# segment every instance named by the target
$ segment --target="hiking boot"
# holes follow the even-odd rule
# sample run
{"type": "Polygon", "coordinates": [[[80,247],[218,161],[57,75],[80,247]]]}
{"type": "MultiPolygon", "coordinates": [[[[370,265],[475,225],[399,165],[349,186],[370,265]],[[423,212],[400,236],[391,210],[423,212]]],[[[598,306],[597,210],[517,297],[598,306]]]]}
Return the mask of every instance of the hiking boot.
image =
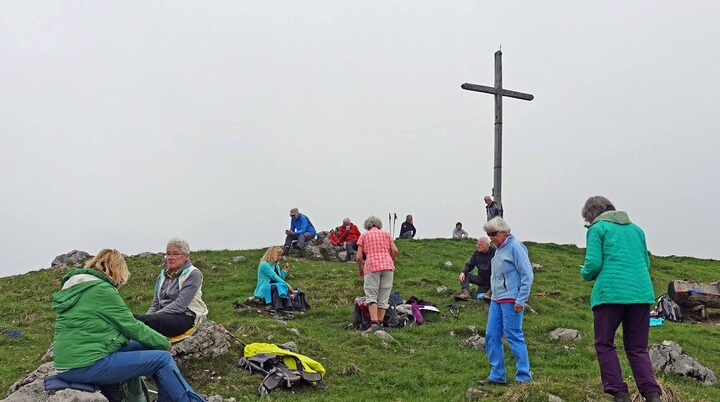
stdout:
{"type": "Polygon", "coordinates": [[[650,392],[644,396],[646,402],[661,402],[661,398],[659,393],[655,392],[650,392]]]}
{"type": "Polygon", "coordinates": [[[482,386],[484,385],[487,386],[505,386],[508,384],[504,382],[498,382],[488,379],[478,380],[478,384],[482,386]]]}
{"type": "Polygon", "coordinates": [[[631,402],[630,396],[628,392],[624,391],[616,392],[613,396],[613,402],[631,402]]]}
{"type": "Polygon", "coordinates": [[[370,327],[361,333],[362,336],[366,337],[371,334],[381,329],[380,325],[377,323],[372,323],[370,327]]]}
{"type": "Polygon", "coordinates": [[[467,290],[463,290],[461,293],[455,296],[455,299],[459,301],[467,301],[471,299],[471,296],[467,290]]]}

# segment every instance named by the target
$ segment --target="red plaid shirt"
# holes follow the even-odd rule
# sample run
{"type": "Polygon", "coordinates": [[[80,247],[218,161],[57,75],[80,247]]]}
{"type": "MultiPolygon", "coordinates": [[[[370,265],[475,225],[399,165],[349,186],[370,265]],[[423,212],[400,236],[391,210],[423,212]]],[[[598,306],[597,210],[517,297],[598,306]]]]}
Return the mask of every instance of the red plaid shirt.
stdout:
{"type": "Polygon", "coordinates": [[[392,238],[390,233],[382,231],[374,227],[367,232],[361,235],[357,242],[358,246],[362,246],[367,258],[364,264],[364,272],[365,274],[374,272],[392,270],[396,269],[390,253],[392,238]]]}

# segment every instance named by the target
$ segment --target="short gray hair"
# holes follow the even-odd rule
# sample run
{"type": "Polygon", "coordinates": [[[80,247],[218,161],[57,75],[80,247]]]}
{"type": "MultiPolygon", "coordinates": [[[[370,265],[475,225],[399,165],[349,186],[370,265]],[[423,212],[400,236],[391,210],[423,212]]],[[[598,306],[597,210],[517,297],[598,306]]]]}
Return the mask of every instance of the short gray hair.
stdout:
{"type": "Polygon", "coordinates": [[[507,223],[502,217],[497,217],[487,222],[483,226],[483,230],[486,232],[493,231],[502,232],[507,234],[511,234],[511,229],[507,223]]]}
{"type": "Polygon", "coordinates": [[[181,238],[173,238],[168,241],[166,248],[172,246],[180,248],[183,254],[188,255],[190,254],[190,249],[189,245],[187,241],[181,238]]]}
{"type": "Polygon", "coordinates": [[[347,223],[351,223],[351,222],[350,218],[346,218],[342,220],[343,224],[347,223]]]}
{"type": "Polygon", "coordinates": [[[480,237],[479,237],[477,242],[480,243],[480,242],[484,242],[484,243],[489,245],[490,243],[490,239],[487,237],[482,236],[480,237]]]}
{"type": "Polygon", "coordinates": [[[379,229],[382,229],[382,222],[379,217],[373,216],[371,216],[366,219],[364,223],[364,229],[369,230],[373,227],[375,227],[379,229]]]}
{"type": "Polygon", "coordinates": [[[616,209],[612,203],[606,197],[600,196],[593,196],[588,198],[583,207],[581,211],[581,215],[586,222],[591,223],[602,213],[608,211],[612,211],[616,209]]]}

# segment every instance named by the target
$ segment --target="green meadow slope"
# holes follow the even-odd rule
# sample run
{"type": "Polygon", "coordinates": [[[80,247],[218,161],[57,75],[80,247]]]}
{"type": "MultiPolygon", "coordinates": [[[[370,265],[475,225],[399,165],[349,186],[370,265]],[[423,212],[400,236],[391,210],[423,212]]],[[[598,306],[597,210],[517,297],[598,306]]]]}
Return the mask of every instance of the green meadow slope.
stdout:
{"type": "MultiPolygon", "coordinates": [[[[398,242],[399,250],[395,287],[405,299],[412,295],[436,303],[446,315],[428,315],[426,325],[389,331],[398,342],[384,345],[378,337],[362,338],[350,325],[352,299],[362,293],[362,284],[357,278],[355,264],[299,260],[291,262],[290,283],[304,289],[313,309],[283,325],[271,316],[233,308],[231,302],[249,297],[255,285],[257,263],[264,250],[195,251],[190,258],[204,273],[204,297],[210,309],[210,319],[222,324],[244,342],[297,342],[301,352],[320,361],[327,368],[326,389],[305,389],[292,392],[276,391],[271,398],[278,401],[465,401],[467,391],[489,372],[485,352],[458,347],[457,343],[470,335],[467,327],[472,325],[484,330],[488,306],[476,301],[465,303],[457,320],[446,311],[457,288],[457,274],[474,248],[474,240],[430,239],[398,242]],[[234,263],[233,256],[244,255],[247,261],[234,263]],[[436,289],[445,285],[449,290],[441,295],[436,289]],[[292,332],[288,328],[298,328],[300,336],[292,332]],[[445,267],[445,261],[451,261],[454,267],[445,267]]],[[[529,304],[538,314],[526,314],[524,325],[535,381],[528,385],[490,389],[480,401],[548,401],[548,392],[568,401],[609,401],[610,397],[602,394],[592,339],[592,318],[588,303],[592,284],[581,281],[577,267],[583,262],[584,250],[574,246],[526,242],[532,261],[545,267],[536,273],[533,292],[560,291],[561,296],[531,297],[529,304]],[[558,327],[576,328],[582,333],[582,340],[575,343],[551,342],[548,333],[558,327]]],[[[40,358],[52,341],[54,317],[49,305],[49,295],[59,288],[60,279],[67,269],[37,271],[0,280],[0,398],[12,383],[41,364],[40,358]],[[22,336],[10,337],[9,331],[21,331],[22,336]]],[[[189,362],[180,367],[190,383],[203,394],[217,394],[242,400],[258,400],[257,387],[262,377],[238,369],[237,362],[242,355],[242,345],[235,343],[228,354],[210,360],[189,362]]],[[[651,328],[651,343],[669,339],[676,341],[692,356],[715,371],[720,370],[718,347],[720,326],[666,323],[663,327],[651,328]]],[[[652,257],[651,272],[656,294],[662,293],[671,279],[691,278],[706,282],[719,280],[720,261],[680,257],[652,257]]],[[[132,257],[127,260],[133,276],[120,293],[135,313],[144,312],[151,302],[153,285],[162,257],[157,255],[149,258],[132,257]]],[[[660,375],[660,381],[680,394],[685,401],[720,401],[720,384],[708,387],[676,376],[660,375]]],[[[622,351],[621,358],[626,376],[631,375],[622,351]]],[[[621,351],[621,331],[616,338],[621,351]]],[[[514,364],[508,352],[508,364],[514,364]]]]}

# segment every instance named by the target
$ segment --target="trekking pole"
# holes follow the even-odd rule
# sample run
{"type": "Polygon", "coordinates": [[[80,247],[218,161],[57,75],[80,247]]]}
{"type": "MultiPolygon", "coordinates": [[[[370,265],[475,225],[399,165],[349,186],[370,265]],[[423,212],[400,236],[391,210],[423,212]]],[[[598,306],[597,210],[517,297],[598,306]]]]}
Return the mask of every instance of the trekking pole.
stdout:
{"type": "Polygon", "coordinates": [[[395,213],[393,213],[394,217],[393,224],[392,223],[393,231],[393,239],[395,236],[395,229],[397,217],[397,214],[395,213]]]}
{"type": "Polygon", "coordinates": [[[391,226],[391,213],[388,213],[388,226],[391,226]]]}

